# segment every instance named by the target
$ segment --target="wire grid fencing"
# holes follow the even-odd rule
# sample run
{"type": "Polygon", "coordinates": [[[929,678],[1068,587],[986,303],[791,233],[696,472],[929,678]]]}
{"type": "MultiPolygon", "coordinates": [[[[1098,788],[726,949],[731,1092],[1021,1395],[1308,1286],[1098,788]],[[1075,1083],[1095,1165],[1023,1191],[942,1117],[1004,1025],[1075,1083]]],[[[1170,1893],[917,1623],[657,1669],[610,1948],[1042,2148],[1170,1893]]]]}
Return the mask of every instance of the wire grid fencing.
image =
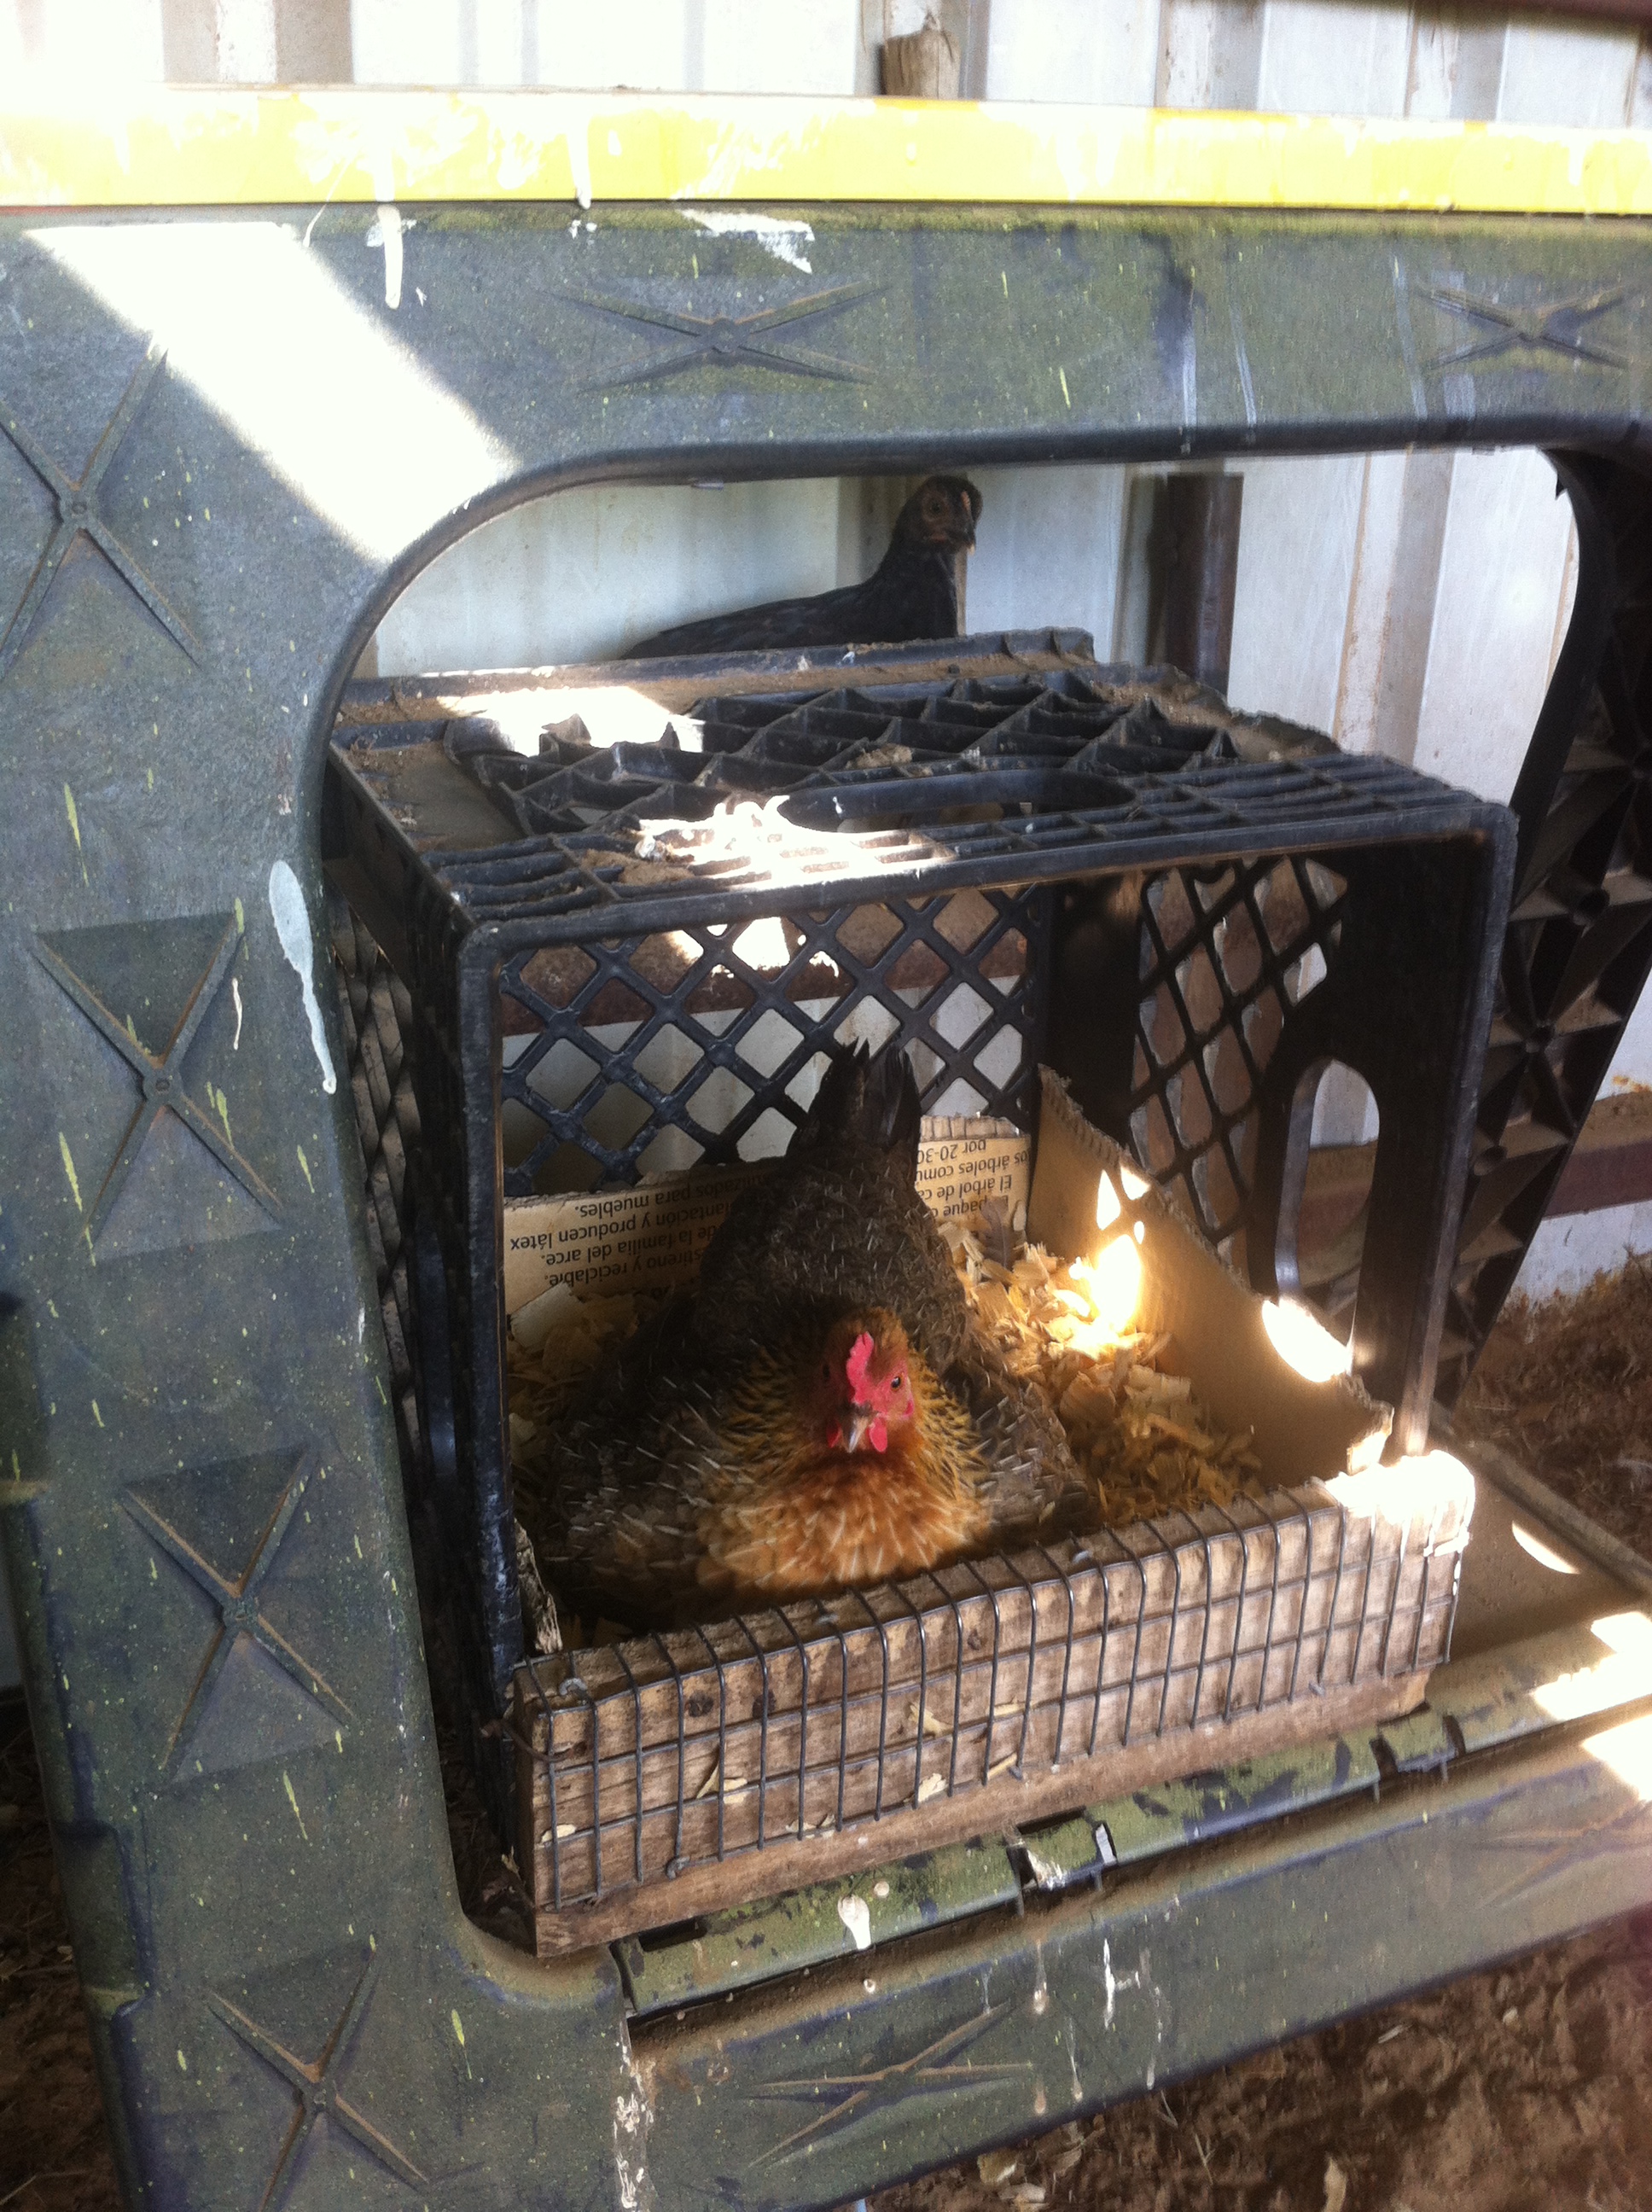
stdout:
{"type": "Polygon", "coordinates": [[[510,1723],[519,1757],[519,1853],[540,1911],[555,1913],[736,1856],[970,1796],[990,1827],[997,1785],[1007,1783],[1011,1820],[1081,1802],[1089,1764],[1198,1725],[1427,1669],[1449,1649],[1462,1531],[1435,1505],[1407,1523],[1351,1516],[1317,1491],[1236,1501],[1037,1551],[957,1565],[903,1583],[623,1642],[519,1669],[510,1723]]]}

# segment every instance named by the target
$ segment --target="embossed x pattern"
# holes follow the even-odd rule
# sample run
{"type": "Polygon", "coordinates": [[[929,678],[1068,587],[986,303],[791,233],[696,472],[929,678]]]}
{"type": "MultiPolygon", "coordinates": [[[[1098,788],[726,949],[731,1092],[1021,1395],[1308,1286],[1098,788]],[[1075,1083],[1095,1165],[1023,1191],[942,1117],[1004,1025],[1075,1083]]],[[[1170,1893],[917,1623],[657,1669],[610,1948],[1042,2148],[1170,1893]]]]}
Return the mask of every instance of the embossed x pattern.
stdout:
{"type": "Polygon", "coordinates": [[[94,1243],[108,1220],[146,1143],[164,1115],[173,1115],[270,1216],[279,1220],[282,1210],[275,1194],[233,1144],[227,1127],[216,1121],[184,1090],[182,1068],[201,1024],[227,978],[240,940],[239,926],[230,918],[161,1051],[149,1051],[84,977],[52,945],[36,940],[36,958],[137,1075],[142,1095],[119,1149],[103,1181],[88,1219],[87,1232],[94,1243]]]}
{"type": "Polygon", "coordinates": [[[298,2101],[276,2164],[259,2203],[259,2212],[277,2212],[288,2201],[302,2166],[301,2154],[319,2122],[336,2125],[395,2178],[412,2189],[426,2185],[428,2177],[343,2094],[339,2079],[363,2023],[380,1967],[375,1958],[364,1967],[344,2008],[334,2024],[317,2059],[307,2062],[241,2008],[214,1992],[208,1995],[208,2006],[239,2040],[295,2091],[298,2101]]]}
{"type": "Polygon", "coordinates": [[[999,2004],[946,2033],[908,2057],[863,2074],[773,2081],[753,2094],[766,2099],[836,2097],[830,2109],[783,2138],[752,2162],[759,2166],[808,2142],[821,2141],[863,2114],[891,2110],[907,2096],[922,2089],[957,2089],[1022,2075],[1029,2070],[1029,2061],[989,2064],[953,2063],[957,2054],[972,2044],[1009,2009],[999,2004]]]}
{"type": "Polygon", "coordinates": [[[313,1454],[301,1454],[244,1565],[234,1574],[224,1572],[178,1525],[134,1490],[125,1494],[125,1509],[161,1549],[210,1598],[219,1611],[220,1623],[168,1747],[164,1769],[169,1777],[182,1771],[192,1746],[221,1696],[226,1668],[240,1638],[250,1638],[337,1723],[353,1722],[352,1710],[268,1617],[264,1601],[279,1554],[315,1467],[313,1454]]]}
{"type": "Polygon", "coordinates": [[[58,520],[21,600],[0,641],[0,678],[5,675],[32,631],[63,561],[79,536],[86,537],[191,661],[199,664],[200,647],[186,624],[102,516],[97,501],[100,488],[165,361],[164,351],[152,346],[136,371],[79,479],[70,478],[14,416],[0,415],[0,428],[58,503],[58,520]]]}
{"type": "Polygon", "coordinates": [[[1625,302],[1625,291],[1621,286],[1535,304],[1508,304],[1471,293],[1456,285],[1424,287],[1424,295],[1447,313],[1482,326],[1483,335],[1437,356],[1427,365],[1432,371],[1455,369],[1521,348],[1556,353],[1567,358],[1617,368],[1632,368],[1639,358],[1607,347],[1587,333],[1599,319],[1625,302]]]}
{"type": "Polygon", "coordinates": [[[784,345],[768,341],[768,333],[849,307],[880,289],[877,286],[849,283],[742,315],[703,316],[649,303],[568,294],[579,306],[646,329],[675,333],[677,342],[657,345],[653,350],[589,380],[588,389],[643,382],[681,373],[706,362],[762,368],[781,374],[851,382],[871,382],[873,372],[859,364],[788,341],[784,345]]]}
{"type": "Polygon", "coordinates": [[[1455,1400],[1506,1297],[1601,1084],[1652,957],[1652,757],[1648,614],[1652,600],[1644,490],[1632,479],[1613,481],[1592,463],[1566,458],[1557,463],[1579,520],[1580,568],[1575,626],[1582,648],[1562,659],[1512,802],[1521,822],[1521,856],[1482,1085],[1476,1143],[1464,1206],[1436,1393],[1448,1406],[1455,1400]]]}

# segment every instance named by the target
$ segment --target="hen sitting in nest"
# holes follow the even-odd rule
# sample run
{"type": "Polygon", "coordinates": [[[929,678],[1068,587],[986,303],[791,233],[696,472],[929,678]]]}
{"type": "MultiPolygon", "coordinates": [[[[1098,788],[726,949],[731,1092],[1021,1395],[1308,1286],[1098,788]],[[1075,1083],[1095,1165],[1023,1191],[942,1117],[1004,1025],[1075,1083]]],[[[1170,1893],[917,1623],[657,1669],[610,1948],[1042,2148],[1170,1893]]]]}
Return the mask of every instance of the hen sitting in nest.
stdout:
{"type": "Polygon", "coordinates": [[[914,1185],[921,1108],[909,1066],[893,1051],[871,1060],[864,1048],[835,1056],[808,1118],[774,1174],[741,1196],[706,1252],[698,1282],[635,1334],[561,1425],[547,1474],[538,1550],[557,1587],[581,1608],[653,1627],[898,1577],[1094,1525],[1096,1493],[1077,1472],[1058,1420],[1035,1383],[1017,1378],[972,1318],[947,1247],[914,1185]]]}

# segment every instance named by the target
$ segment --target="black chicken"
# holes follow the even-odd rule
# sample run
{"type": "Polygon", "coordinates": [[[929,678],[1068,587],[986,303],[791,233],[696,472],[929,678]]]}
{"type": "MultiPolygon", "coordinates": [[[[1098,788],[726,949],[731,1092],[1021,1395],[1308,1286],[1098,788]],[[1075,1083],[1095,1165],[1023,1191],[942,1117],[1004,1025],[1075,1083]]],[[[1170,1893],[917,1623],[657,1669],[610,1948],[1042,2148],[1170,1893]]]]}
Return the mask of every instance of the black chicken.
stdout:
{"type": "Polygon", "coordinates": [[[889,549],[874,573],[863,582],[811,597],[776,601],[675,626],[642,640],[628,649],[627,659],[651,659],[720,653],[886,643],[958,635],[957,557],[972,547],[983,501],[976,486],[961,477],[933,476],[924,482],[906,502],[896,521],[889,549]]]}

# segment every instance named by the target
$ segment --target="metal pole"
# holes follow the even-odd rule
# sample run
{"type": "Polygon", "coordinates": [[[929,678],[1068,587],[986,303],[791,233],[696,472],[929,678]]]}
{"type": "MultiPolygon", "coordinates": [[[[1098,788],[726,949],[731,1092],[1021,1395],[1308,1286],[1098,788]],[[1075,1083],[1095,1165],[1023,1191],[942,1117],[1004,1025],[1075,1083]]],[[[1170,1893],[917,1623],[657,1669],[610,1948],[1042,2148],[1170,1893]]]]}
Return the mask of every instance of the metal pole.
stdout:
{"type": "Polygon", "coordinates": [[[1163,659],[1224,695],[1229,679],[1243,484],[1242,475],[1200,472],[1172,475],[1166,484],[1163,659]]]}

